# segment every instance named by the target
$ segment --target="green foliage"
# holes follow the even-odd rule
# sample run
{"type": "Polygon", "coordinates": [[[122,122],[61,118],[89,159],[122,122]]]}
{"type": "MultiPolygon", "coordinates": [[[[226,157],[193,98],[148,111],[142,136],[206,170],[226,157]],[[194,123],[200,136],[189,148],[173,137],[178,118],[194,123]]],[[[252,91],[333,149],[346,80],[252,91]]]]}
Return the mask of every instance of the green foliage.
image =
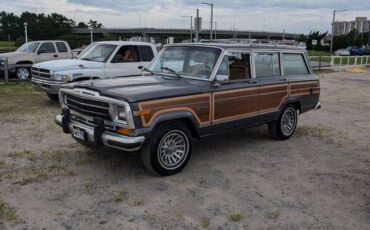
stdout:
{"type": "Polygon", "coordinates": [[[57,38],[68,42],[72,50],[73,49],[78,48],[83,46],[86,45],[90,44],[90,38],[91,37],[87,36],[72,34],[66,34],[61,36],[57,38]]]}
{"type": "Polygon", "coordinates": [[[312,42],[313,40],[317,40],[319,44],[315,45],[315,50],[322,50],[322,44],[320,42],[328,33],[329,32],[321,33],[318,31],[311,31],[310,34],[309,34],[306,42],[307,50],[312,50],[313,48],[312,42]]]}
{"type": "MultiPolygon", "coordinates": [[[[25,38],[22,36],[19,37],[15,40],[14,45],[15,47],[19,47],[25,43],[25,38]]],[[[32,41],[32,39],[28,38],[28,42],[32,41]]]]}
{"type": "MultiPolygon", "coordinates": [[[[96,21],[90,19],[89,23],[80,22],[76,27],[76,22],[66,17],[61,14],[56,13],[52,13],[47,15],[42,13],[40,14],[32,13],[27,11],[23,12],[20,16],[3,11],[0,14],[0,40],[11,40],[13,41],[21,37],[24,37],[24,23],[27,23],[27,27],[28,35],[29,39],[36,40],[53,40],[66,35],[71,34],[73,28],[78,27],[84,27],[91,26],[95,28],[101,28],[102,24],[96,21]]],[[[71,39],[77,43],[81,41],[82,38],[75,38],[71,39]]],[[[21,43],[19,40],[19,46],[21,43]]]]}
{"type": "Polygon", "coordinates": [[[240,213],[235,213],[237,214],[233,214],[228,217],[228,219],[234,222],[239,222],[243,219],[243,215],[240,213]]]}
{"type": "Polygon", "coordinates": [[[358,33],[358,31],[354,30],[353,30],[348,34],[346,35],[334,36],[333,47],[334,52],[335,50],[347,48],[349,46],[359,46],[359,47],[363,46],[367,46],[369,41],[369,33],[358,33]]]}

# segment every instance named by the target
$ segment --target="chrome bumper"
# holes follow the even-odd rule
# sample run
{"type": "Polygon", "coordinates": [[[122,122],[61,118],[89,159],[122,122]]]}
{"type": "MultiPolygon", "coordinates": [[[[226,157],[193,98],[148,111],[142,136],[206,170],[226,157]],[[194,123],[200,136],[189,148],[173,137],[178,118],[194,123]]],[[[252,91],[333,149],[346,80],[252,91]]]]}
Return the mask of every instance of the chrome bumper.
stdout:
{"type": "Polygon", "coordinates": [[[322,108],[320,107],[322,107],[320,102],[318,102],[314,108],[314,110],[318,110],[322,108]]]}
{"type": "Polygon", "coordinates": [[[46,92],[52,94],[58,94],[60,89],[62,85],[67,84],[64,82],[60,82],[49,80],[45,80],[33,77],[31,81],[32,82],[32,86],[37,90],[46,92]]]}
{"type": "Polygon", "coordinates": [[[63,130],[67,130],[72,133],[73,127],[76,127],[83,130],[86,134],[86,142],[93,143],[98,145],[96,137],[98,138],[104,146],[112,148],[131,152],[139,150],[142,146],[145,140],[145,136],[140,136],[134,137],[122,135],[111,132],[105,131],[98,135],[95,128],[75,121],[63,122],[64,116],[62,115],[56,115],[55,121],[59,126],[63,127],[63,130]]]}

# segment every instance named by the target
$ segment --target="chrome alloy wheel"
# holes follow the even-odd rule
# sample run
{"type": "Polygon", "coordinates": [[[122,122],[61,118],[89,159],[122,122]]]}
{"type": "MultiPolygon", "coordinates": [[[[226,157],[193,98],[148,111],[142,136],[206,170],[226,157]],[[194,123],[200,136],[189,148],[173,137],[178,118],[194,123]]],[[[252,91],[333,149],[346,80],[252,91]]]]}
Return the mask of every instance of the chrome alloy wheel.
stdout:
{"type": "Polygon", "coordinates": [[[285,110],[281,118],[281,122],[280,126],[281,128],[281,132],[286,136],[290,136],[294,131],[296,126],[297,120],[296,111],[295,113],[294,108],[290,108],[286,110],[285,110]]]}
{"type": "Polygon", "coordinates": [[[21,67],[23,68],[18,68],[16,72],[18,78],[22,80],[24,80],[28,79],[30,75],[30,71],[26,68],[21,67]]]}
{"type": "Polygon", "coordinates": [[[164,135],[161,140],[158,146],[157,152],[158,160],[161,166],[167,170],[171,170],[175,169],[179,167],[183,164],[187,157],[189,150],[189,141],[185,133],[179,130],[172,130],[164,135]]]}

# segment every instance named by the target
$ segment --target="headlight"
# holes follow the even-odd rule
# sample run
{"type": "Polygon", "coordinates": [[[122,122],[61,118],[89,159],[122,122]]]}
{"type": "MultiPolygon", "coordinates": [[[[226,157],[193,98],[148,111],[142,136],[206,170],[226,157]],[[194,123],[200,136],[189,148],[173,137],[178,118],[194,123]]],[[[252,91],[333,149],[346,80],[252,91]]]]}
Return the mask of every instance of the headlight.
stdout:
{"type": "Polygon", "coordinates": [[[127,117],[128,115],[125,107],[124,106],[114,105],[110,105],[109,111],[112,121],[120,123],[127,124],[127,117]]]}
{"type": "Polygon", "coordinates": [[[122,120],[126,120],[126,114],[125,107],[117,107],[117,113],[118,119],[122,120]]]}
{"type": "Polygon", "coordinates": [[[63,81],[68,82],[73,80],[73,79],[70,75],[54,74],[54,80],[59,81],[63,81]]]}

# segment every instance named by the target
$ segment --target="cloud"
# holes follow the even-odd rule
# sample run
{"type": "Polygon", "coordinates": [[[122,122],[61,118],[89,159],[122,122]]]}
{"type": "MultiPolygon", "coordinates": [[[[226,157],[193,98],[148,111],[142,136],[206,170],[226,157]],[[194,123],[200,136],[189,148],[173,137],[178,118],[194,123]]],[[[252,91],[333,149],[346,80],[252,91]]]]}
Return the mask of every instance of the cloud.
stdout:
{"type": "MultiPolygon", "coordinates": [[[[352,20],[357,16],[368,16],[370,19],[370,0],[364,0],[266,0],[262,1],[258,0],[231,0],[227,1],[223,0],[204,0],[209,1],[214,3],[214,16],[219,28],[228,29],[235,27],[240,30],[262,30],[281,31],[284,29],[289,32],[307,33],[311,30],[317,30],[326,31],[330,29],[333,7],[337,9],[347,9],[351,11],[339,13],[337,17],[340,20],[352,20]]],[[[19,14],[24,11],[29,11],[39,13],[47,13],[56,12],[61,13],[77,21],[88,21],[90,18],[102,22],[105,27],[135,27],[139,26],[156,27],[187,27],[189,23],[187,19],[179,17],[182,15],[195,15],[195,10],[199,7],[203,22],[203,27],[208,29],[210,11],[209,7],[200,3],[202,0],[158,0],[154,1],[142,0],[11,0],[0,0],[0,4],[5,11],[10,11],[19,14]]]]}

